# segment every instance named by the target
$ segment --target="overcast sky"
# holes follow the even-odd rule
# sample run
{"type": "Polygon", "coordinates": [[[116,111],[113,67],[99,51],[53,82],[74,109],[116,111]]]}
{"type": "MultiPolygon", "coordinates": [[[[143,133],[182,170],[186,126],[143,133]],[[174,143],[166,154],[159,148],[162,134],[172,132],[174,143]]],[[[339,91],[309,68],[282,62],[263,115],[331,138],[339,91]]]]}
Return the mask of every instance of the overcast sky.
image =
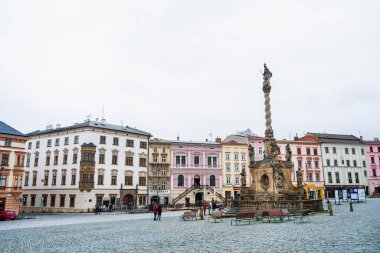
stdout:
{"type": "Polygon", "coordinates": [[[281,139],[310,131],[362,135],[368,139],[379,136],[380,84],[380,1],[372,1],[156,1],[0,1],[0,119],[24,133],[46,128],[48,124],[67,126],[84,120],[88,114],[101,119],[103,104],[105,117],[108,123],[129,125],[152,133],[155,137],[175,139],[178,131],[181,139],[202,140],[210,138],[209,133],[223,137],[247,128],[262,136],[265,130],[264,107],[261,70],[265,61],[273,74],[271,98],[273,127],[276,138],[281,139]]]}

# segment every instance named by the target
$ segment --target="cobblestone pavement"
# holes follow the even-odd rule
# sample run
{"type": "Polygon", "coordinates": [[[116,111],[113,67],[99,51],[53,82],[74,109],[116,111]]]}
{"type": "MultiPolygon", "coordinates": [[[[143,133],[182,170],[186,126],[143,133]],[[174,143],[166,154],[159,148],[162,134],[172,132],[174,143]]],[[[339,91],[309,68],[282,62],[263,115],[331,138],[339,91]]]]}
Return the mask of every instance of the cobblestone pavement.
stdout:
{"type": "Polygon", "coordinates": [[[152,214],[114,214],[97,216],[88,214],[76,215],[46,215],[34,220],[8,221],[0,223],[0,252],[147,252],[380,252],[380,199],[369,199],[366,203],[354,204],[354,212],[349,212],[349,204],[345,203],[339,206],[333,204],[334,216],[329,216],[325,214],[316,214],[310,218],[311,222],[299,223],[288,222],[280,223],[257,223],[245,226],[230,226],[230,219],[225,219],[224,223],[208,223],[207,220],[201,221],[179,221],[179,215],[183,212],[164,212],[162,221],[153,221],[152,214]]]}

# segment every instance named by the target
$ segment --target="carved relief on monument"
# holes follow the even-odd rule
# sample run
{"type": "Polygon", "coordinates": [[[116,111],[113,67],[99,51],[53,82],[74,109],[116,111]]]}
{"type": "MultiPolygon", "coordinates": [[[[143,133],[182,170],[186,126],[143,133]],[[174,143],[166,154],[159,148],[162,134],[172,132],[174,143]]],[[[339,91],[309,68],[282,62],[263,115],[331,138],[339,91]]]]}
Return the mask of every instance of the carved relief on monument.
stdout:
{"type": "Polygon", "coordinates": [[[269,186],[269,180],[270,182],[268,175],[265,174],[261,176],[260,180],[260,184],[263,190],[266,191],[268,190],[269,186]]]}

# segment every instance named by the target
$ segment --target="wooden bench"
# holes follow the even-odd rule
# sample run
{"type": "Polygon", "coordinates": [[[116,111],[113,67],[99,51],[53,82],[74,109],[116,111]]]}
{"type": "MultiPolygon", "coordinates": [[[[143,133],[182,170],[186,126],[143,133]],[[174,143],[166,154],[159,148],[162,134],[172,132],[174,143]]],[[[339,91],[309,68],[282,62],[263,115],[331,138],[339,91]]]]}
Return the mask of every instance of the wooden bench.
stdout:
{"type": "Polygon", "coordinates": [[[222,212],[220,211],[218,211],[214,212],[208,219],[208,223],[210,219],[213,219],[215,223],[219,220],[222,222],[223,222],[222,216],[222,212]]]}
{"type": "Polygon", "coordinates": [[[288,222],[289,221],[291,217],[290,214],[289,210],[287,209],[281,209],[281,210],[283,217],[287,217],[288,218],[288,222]]]}
{"type": "Polygon", "coordinates": [[[271,220],[275,221],[279,220],[278,221],[282,222],[283,218],[283,214],[281,210],[279,209],[275,209],[273,210],[263,211],[262,215],[261,216],[262,221],[264,221],[264,219],[267,219],[269,223],[271,220]]]}
{"type": "Polygon", "coordinates": [[[304,218],[306,218],[307,217],[310,222],[309,210],[302,210],[299,214],[299,215],[294,216],[294,224],[296,221],[296,219],[298,219],[303,222],[304,222],[304,218]]]}
{"type": "Polygon", "coordinates": [[[242,211],[241,210],[238,214],[237,212],[235,219],[233,219],[231,220],[231,224],[232,226],[234,221],[236,226],[242,222],[244,222],[248,225],[249,224],[251,223],[251,220],[255,220],[256,219],[255,214],[253,211],[253,210],[246,210],[242,211]],[[247,223],[248,221],[248,224],[247,223]]]}
{"type": "Polygon", "coordinates": [[[184,214],[180,216],[180,219],[184,221],[187,219],[190,219],[190,217],[193,221],[195,217],[195,220],[197,220],[196,213],[196,211],[187,211],[185,212],[184,213],[184,214]]]}

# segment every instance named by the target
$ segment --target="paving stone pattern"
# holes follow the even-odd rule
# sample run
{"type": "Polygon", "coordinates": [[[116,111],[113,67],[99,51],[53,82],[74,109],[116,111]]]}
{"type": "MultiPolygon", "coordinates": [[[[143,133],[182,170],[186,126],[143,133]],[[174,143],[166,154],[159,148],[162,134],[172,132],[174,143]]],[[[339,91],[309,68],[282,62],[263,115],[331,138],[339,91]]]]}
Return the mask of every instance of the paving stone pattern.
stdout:
{"type": "Polygon", "coordinates": [[[330,217],[326,214],[318,214],[311,217],[311,222],[299,223],[287,222],[274,224],[261,222],[244,226],[230,226],[230,219],[226,219],[223,223],[210,223],[206,221],[180,221],[179,216],[183,212],[164,212],[162,221],[153,221],[152,214],[105,214],[45,215],[33,220],[25,220],[0,222],[0,252],[146,252],[380,252],[380,199],[369,199],[366,203],[354,204],[354,212],[349,212],[348,202],[338,206],[333,204],[334,216],[330,217]]]}

